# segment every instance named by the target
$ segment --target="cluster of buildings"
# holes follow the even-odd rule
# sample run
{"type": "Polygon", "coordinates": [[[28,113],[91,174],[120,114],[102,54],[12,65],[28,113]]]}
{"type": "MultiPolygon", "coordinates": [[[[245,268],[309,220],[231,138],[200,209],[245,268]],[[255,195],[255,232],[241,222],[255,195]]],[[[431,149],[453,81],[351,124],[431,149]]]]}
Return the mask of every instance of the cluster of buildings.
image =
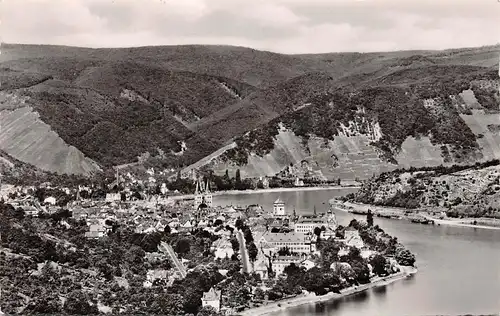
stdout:
{"type": "MultiPolygon", "coordinates": [[[[129,190],[107,194],[104,200],[98,201],[78,199],[68,207],[76,220],[85,220],[89,228],[85,235],[89,239],[100,238],[108,234],[113,228],[114,223],[123,223],[133,228],[136,233],[146,233],[163,232],[167,230],[171,233],[188,233],[199,227],[219,237],[210,247],[216,259],[232,258],[234,251],[231,240],[236,230],[236,220],[243,218],[252,231],[254,242],[258,249],[258,255],[251,268],[255,272],[264,280],[284,273],[285,268],[292,263],[310,270],[315,264],[311,256],[319,253],[316,244],[318,238],[325,239],[335,237],[337,223],[334,212],[328,211],[320,214],[302,215],[287,211],[285,202],[279,198],[273,203],[272,210],[266,212],[259,206],[251,206],[245,209],[231,207],[215,207],[213,195],[209,184],[198,179],[192,202],[184,203],[161,194],[148,196],[134,194],[129,190]]],[[[48,197],[41,206],[35,199],[28,199],[13,201],[14,205],[22,208],[27,216],[36,216],[41,212],[56,209],[56,200],[48,197]]],[[[158,281],[172,282],[174,276],[165,270],[148,270],[144,286],[149,287],[158,281]]],[[[213,306],[218,312],[221,307],[221,291],[212,289],[202,297],[202,306],[213,306]]],[[[357,231],[347,227],[344,240],[347,246],[363,247],[363,243],[357,231]]],[[[153,256],[152,260],[167,260],[176,254],[170,251],[160,249],[156,252],[148,255],[153,256]]],[[[304,185],[299,180],[296,185],[304,185]]],[[[268,183],[266,177],[262,181],[268,183]]]]}

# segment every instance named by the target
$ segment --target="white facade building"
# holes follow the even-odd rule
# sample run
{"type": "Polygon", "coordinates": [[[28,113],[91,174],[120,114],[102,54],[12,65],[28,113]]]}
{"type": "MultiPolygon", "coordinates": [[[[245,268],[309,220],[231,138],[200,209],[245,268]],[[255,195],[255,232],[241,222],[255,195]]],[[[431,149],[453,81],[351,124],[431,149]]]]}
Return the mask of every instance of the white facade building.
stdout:
{"type": "Polygon", "coordinates": [[[213,307],[218,313],[220,311],[220,307],[221,291],[217,291],[213,288],[212,288],[207,292],[203,293],[202,302],[202,307],[209,306],[213,307]]]}
{"type": "Polygon", "coordinates": [[[285,204],[282,200],[278,198],[274,203],[273,206],[273,215],[276,216],[284,216],[286,215],[285,204]]]}
{"type": "Polygon", "coordinates": [[[208,206],[208,207],[212,207],[212,194],[210,191],[208,180],[205,185],[204,183],[198,180],[196,184],[195,196],[194,201],[194,208],[196,209],[202,204],[204,204],[208,206]]]}
{"type": "Polygon", "coordinates": [[[302,233],[297,233],[293,232],[289,233],[274,233],[268,232],[262,236],[258,242],[258,248],[267,248],[272,247],[277,251],[284,248],[288,248],[292,253],[308,253],[316,251],[315,243],[311,241],[310,237],[302,233]]]}
{"type": "Polygon", "coordinates": [[[306,234],[310,233],[314,233],[314,229],[317,227],[321,228],[323,226],[327,227],[329,225],[324,220],[315,218],[313,219],[299,219],[294,225],[294,231],[297,233],[302,233],[306,234]]]}

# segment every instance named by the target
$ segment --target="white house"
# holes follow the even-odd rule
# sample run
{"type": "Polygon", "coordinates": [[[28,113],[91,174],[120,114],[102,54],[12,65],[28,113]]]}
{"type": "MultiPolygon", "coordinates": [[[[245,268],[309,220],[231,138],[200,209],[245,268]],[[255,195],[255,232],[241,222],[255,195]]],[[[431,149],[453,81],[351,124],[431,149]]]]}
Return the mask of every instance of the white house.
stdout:
{"type": "Polygon", "coordinates": [[[23,212],[24,210],[24,215],[28,217],[38,217],[40,210],[34,206],[26,205],[27,206],[22,206],[23,212]]]}
{"type": "Polygon", "coordinates": [[[218,291],[213,288],[211,288],[208,292],[204,292],[203,294],[202,301],[202,307],[208,306],[212,306],[218,313],[220,311],[220,307],[221,291],[218,291]]]}
{"type": "Polygon", "coordinates": [[[211,247],[214,252],[215,259],[219,258],[223,259],[227,257],[227,258],[231,258],[231,257],[234,253],[231,243],[227,238],[221,238],[215,241],[214,241],[211,247]]]}
{"type": "Polygon", "coordinates": [[[285,216],[286,214],[285,207],[285,203],[279,198],[274,202],[273,207],[273,215],[276,216],[285,216]]]}
{"type": "Polygon", "coordinates": [[[276,276],[278,276],[284,273],[285,268],[292,264],[293,262],[296,266],[300,266],[300,263],[304,260],[299,256],[278,256],[272,259],[272,269],[276,276]]]}
{"type": "Polygon", "coordinates": [[[306,270],[310,270],[312,268],[316,266],[316,265],[312,260],[308,259],[304,260],[306,261],[301,262],[300,266],[305,268],[306,270]]]}
{"type": "Polygon", "coordinates": [[[104,236],[107,232],[108,230],[105,226],[97,224],[92,224],[94,225],[90,225],[89,230],[88,232],[85,232],[85,237],[88,238],[100,238],[104,236]]]}
{"type": "Polygon", "coordinates": [[[53,197],[51,196],[44,199],[44,204],[46,204],[55,205],[56,203],[56,199],[53,197]]]}
{"type": "Polygon", "coordinates": [[[304,186],[304,184],[303,180],[302,180],[297,177],[296,178],[296,179],[294,183],[294,184],[296,187],[300,187],[304,186]]]}
{"type": "Polygon", "coordinates": [[[261,280],[265,280],[268,279],[268,268],[264,259],[261,259],[254,264],[254,271],[260,276],[261,280]]]}
{"type": "Polygon", "coordinates": [[[151,287],[153,284],[155,280],[167,280],[168,276],[168,271],[164,269],[152,269],[154,270],[149,270],[147,271],[146,280],[143,284],[144,287],[151,287]]]}
{"type": "Polygon", "coordinates": [[[107,193],[105,199],[106,202],[112,202],[119,201],[121,200],[121,196],[120,193],[107,193]]]}

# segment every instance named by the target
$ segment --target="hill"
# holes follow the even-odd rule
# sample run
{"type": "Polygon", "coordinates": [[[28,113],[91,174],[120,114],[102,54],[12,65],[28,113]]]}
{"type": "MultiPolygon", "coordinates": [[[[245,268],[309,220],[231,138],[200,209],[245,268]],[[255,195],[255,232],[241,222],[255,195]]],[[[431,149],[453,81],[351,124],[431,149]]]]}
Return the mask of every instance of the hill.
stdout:
{"type": "Polygon", "coordinates": [[[450,217],[475,217],[500,218],[500,164],[499,159],[485,163],[468,166],[463,166],[415,168],[384,173],[367,181],[357,193],[351,198],[355,201],[370,204],[397,207],[402,207],[410,209],[423,208],[431,209],[435,212],[440,210],[446,213],[450,217]]]}
{"type": "MultiPolygon", "coordinates": [[[[407,156],[423,144],[422,158],[441,162],[447,157],[439,153],[443,144],[452,146],[447,151],[467,149],[457,161],[498,155],[498,149],[493,147],[496,133],[475,128],[484,137],[480,141],[467,126],[480,126],[482,120],[490,121],[499,95],[494,88],[498,84],[492,67],[497,64],[497,46],[458,50],[373,53],[347,53],[312,55],[284,55],[241,47],[196,45],[101,49],[54,46],[2,44],[0,59],[0,95],[4,101],[0,106],[2,126],[16,126],[0,138],[0,148],[13,157],[46,170],[61,173],[92,174],[104,168],[133,162],[146,153],[155,158],[159,168],[185,167],[184,172],[191,170],[188,166],[209,155],[217,161],[206,159],[194,165],[199,167],[209,161],[218,172],[241,166],[244,175],[271,175],[283,170],[291,162],[301,162],[306,157],[310,165],[324,165],[317,176],[326,178],[362,176],[393,168],[398,157],[407,156]],[[451,81],[461,87],[451,89],[455,96],[465,91],[474,98],[464,107],[422,114],[432,119],[419,135],[412,135],[410,125],[391,130],[394,124],[378,119],[396,113],[403,117],[416,104],[433,97],[444,97],[443,104],[448,102],[444,87],[451,81]],[[354,132],[353,119],[365,119],[383,129],[379,140],[361,131],[354,132]],[[256,152],[246,145],[249,136],[263,135],[256,152]],[[356,161],[365,158],[377,161],[374,168],[359,167],[356,161]],[[458,127],[451,145],[442,141],[457,123],[458,127]],[[422,90],[439,85],[439,95],[426,96],[422,90]],[[344,160],[349,167],[337,169],[331,159],[344,160]],[[340,98],[332,107],[325,106],[333,98],[340,98]],[[352,129],[352,134],[343,132],[340,124],[352,129]],[[321,143],[341,151],[324,150],[321,143]],[[382,102],[391,102],[390,110],[385,110],[382,102]],[[448,123],[443,127],[436,121],[438,117],[448,123]],[[281,148],[289,153],[273,152],[273,148],[281,148]],[[349,109],[341,120],[338,116],[344,109],[349,109]],[[281,133],[290,133],[287,139],[278,137],[281,133]],[[369,111],[361,116],[356,114],[363,109],[369,111]],[[470,110],[479,111],[471,118],[470,110]],[[353,104],[366,97],[363,104],[353,104]],[[307,121],[312,124],[310,129],[304,125],[307,121]],[[317,145],[302,146],[315,141],[317,145]],[[457,77],[463,78],[464,82],[458,83],[457,77]],[[232,148],[229,152],[220,148],[232,148]]],[[[414,165],[413,161],[401,158],[399,165],[414,165]]],[[[420,122],[420,114],[413,114],[413,122],[420,122]]]]}

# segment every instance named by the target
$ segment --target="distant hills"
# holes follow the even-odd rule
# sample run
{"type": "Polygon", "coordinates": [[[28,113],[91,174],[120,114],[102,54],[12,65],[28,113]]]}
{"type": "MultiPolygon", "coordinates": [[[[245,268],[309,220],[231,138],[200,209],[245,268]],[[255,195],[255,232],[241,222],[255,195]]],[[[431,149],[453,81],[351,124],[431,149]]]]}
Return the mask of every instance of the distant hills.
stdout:
{"type": "Polygon", "coordinates": [[[362,187],[352,198],[356,201],[371,204],[412,209],[429,209],[446,213],[451,217],[500,218],[500,160],[495,160],[484,163],[467,166],[438,167],[419,169],[396,170],[388,173],[384,173],[365,182],[362,187]]]}
{"type": "Polygon", "coordinates": [[[499,82],[497,70],[499,46],[438,51],[410,51],[379,53],[338,53],[311,55],[286,55],[233,46],[165,46],[110,49],[96,49],[56,46],[3,44],[0,59],[0,150],[13,158],[52,172],[90,174],[109,167],[137,161],[139,156],[149,152],[146,164],[164,168],[183,168],[184,175],[203,165],[221,174],[228,170],[241,169],[242,176],[274,175],[291,166],[296,175],[332,179],[367,178],[373,174],[403,166],[433,165],[470,162],[500,157],[500,134],[498,126],[499,82]]]}

